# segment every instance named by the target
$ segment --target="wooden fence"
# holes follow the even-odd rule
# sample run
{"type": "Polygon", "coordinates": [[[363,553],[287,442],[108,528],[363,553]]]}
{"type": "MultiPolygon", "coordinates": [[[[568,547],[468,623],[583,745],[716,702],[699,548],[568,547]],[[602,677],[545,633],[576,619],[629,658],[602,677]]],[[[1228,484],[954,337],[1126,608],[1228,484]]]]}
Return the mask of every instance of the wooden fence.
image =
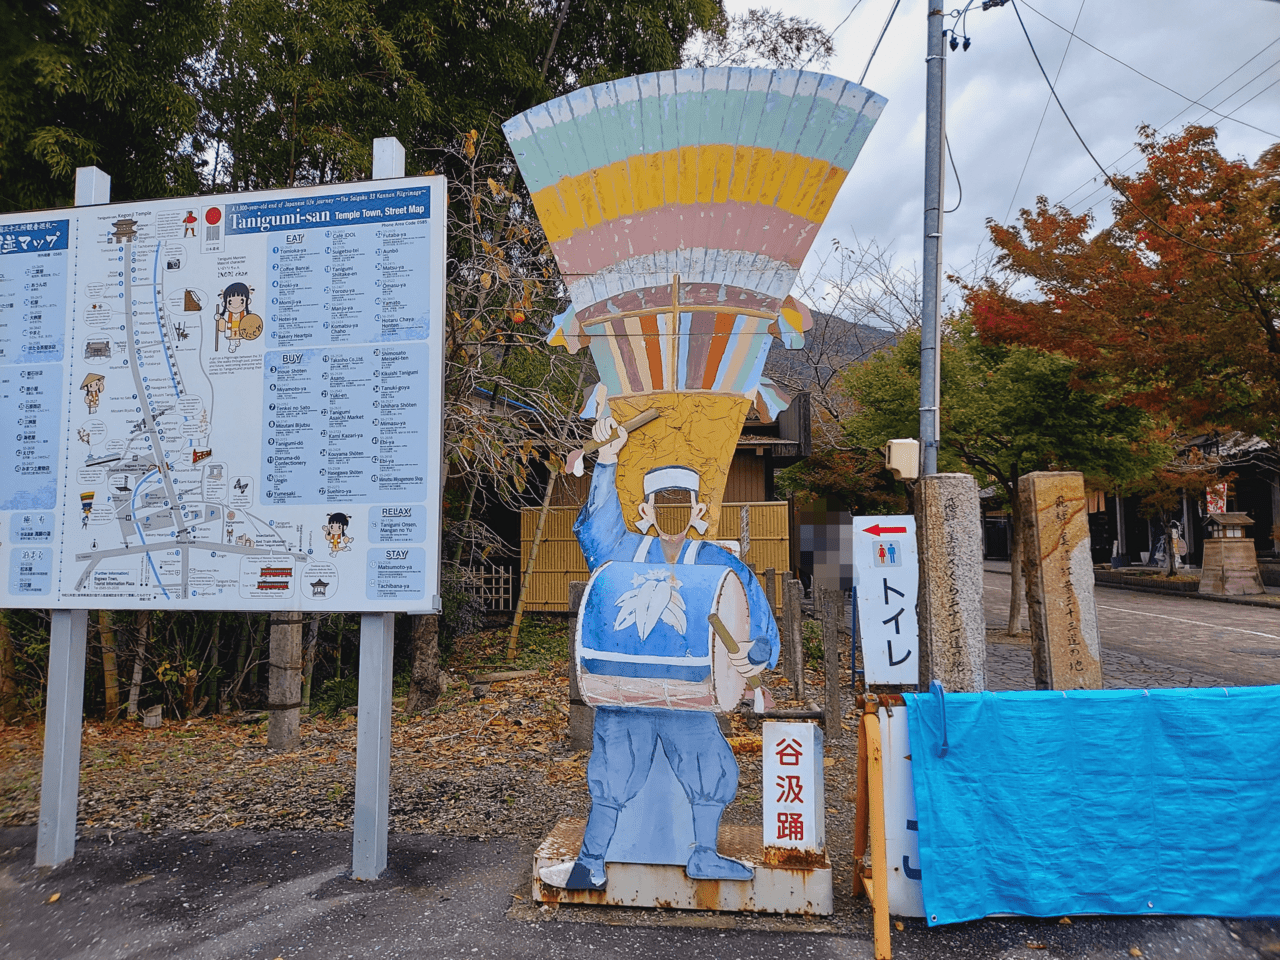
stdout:
{"type": "MultiPolygon", "coordinates": [[[[586,562],[572,529],[580,508],[575,505],[550,508],[524,607],[529,611],[568,611],[568,586],[571,581],[585,581],[589,577],[586,562]]],[[[762,577],[764,569],[773,568],[780,574],[790,568],[789,503],[781,501],[748,503],[726,503],[722,505],[719,539],[741,541],[743,511],[747,515],[748,548],[742,560],[762,577]]],[[[532,507],[523,509],[521,519],[521,573],[526,565],[538,521],[539,508],[532,507]]]]}
{"type": "Polygon", "coordinates": [[[463,572],[462,587],[465,591],[481,599],[488,611],[513,611],[515,603],[514,592],[519,580],[519,573],[484,561],[481,567],[465,568],[463,572]]]}

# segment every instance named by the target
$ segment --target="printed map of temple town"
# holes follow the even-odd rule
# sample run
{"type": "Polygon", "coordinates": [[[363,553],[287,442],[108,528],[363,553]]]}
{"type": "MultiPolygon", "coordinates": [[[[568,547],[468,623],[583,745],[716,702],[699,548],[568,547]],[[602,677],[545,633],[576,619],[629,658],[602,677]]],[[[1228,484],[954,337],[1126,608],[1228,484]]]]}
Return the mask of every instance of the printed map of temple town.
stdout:
{"type": "Polygon", "coordinates": [[[419,178],[376,185],[100,206],[0,218],[0,440],[14,439],[13,470],[0,470],[0,555],[7,566],[5,605],[284,609],[428,609],[438,594],[440,455],[439,366],[443,236],[440,181],[419,178]]]}

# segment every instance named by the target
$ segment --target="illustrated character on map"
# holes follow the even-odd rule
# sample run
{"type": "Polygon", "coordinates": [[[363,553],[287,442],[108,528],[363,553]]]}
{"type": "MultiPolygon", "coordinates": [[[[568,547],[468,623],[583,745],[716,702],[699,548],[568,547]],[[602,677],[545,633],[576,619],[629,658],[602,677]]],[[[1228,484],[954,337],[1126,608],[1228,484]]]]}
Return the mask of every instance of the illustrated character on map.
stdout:
{"type": "Polygon", "coordinates": [[[189,236],[194,238],[196,235],[196,227],[197,219],[193,210],[188,210],[182,221],[184,227],[183,238],[189,236]]]}
{"type": "MultiPolygon", "coordinates": [[[[750,637],[729,657],[733,667],[746,679],[777,663],[780,645],[776,623],[757,578],[741,561],[713,542],[687,539],[690,528],[705,533],[707,505],[699,501],[700,479],[697,471],[682,465],[656,466],[644,478],[645,499],[635,507],[643,534],[627,530],[616,484],[618,452],[627,441],[627,432],[608,416],[593,427],[593,439],[604,442],[616,430],[618,438],[600,447],[588,498],[575,523],[575,533],[592,572],[611,560],[650,565],[655,576],[638,576],[633,588],[616,601],[621,611],[613,627],[620,630],[636,623],[635,650],[642,653],[649,632],[660,619],[687,637],[706,625],[685,626],[685,600],[679,596],[679,565],[714,565],[731,569],[745,589],[750,616],[750,637]],[[658,526],[656,496],[669,491],[688,498],[689,520],[678,533],[668,534],[658,526]]],[[[712,711],[661,707],[596,705],[593,748],[586,772],[592,805],[577,862],[548,867],[539,875],[547,882],[570,889],[601,889],[606,885],[605,857],[622,809],[640,793],[657,751],[661,747],[692,808],[694,842],[685,867],[691,879],[750,880],[754,871],[746,864],[717,854],[719,823],[724,810],[736,795],[739,767],[712,711]]]]}
{"type": "Polygon", "coordinates": [[[349,523],[349,518],[345,513],[337,512],[328,515],[327,523],[321,528],[329,544],[331,557],[337,557],[340,551],[350,551],[349,545],[354,542],[353,538],[346,535],[347,528],[349,523]]]}
{"type": "Polygon", "coordinates": [[[103,375],[90,372],[84,379],[80,388],[85,392],[85,400],[90,414],[96,413],[98,407],[101,394],[105,384],[105,379],[103,375]]]}
{"type": "Polygon", "coordinates": [[[241,342],[255,340],[262,334],[263,322],[259,316],[248,311],[252,292],[250,287],[240,281],[227,285],[220,295],[220,301],[216,311],[217,321],[214,350],[218,350],[218,335],[225,335],[229,353],[234,353],[241,342]]]}

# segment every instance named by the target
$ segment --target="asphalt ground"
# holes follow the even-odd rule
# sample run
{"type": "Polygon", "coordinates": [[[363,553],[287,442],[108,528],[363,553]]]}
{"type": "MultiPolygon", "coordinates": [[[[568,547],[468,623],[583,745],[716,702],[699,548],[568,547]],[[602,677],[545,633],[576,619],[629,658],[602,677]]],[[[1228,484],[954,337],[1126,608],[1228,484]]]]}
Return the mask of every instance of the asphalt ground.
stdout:
{"type": "MultiPolygon", "coordinates": [[[[0,830],[0,955],[9,960],[273,960],[277,958],[437,958],[595,960],[642,958],[649,960],[849,960],[874,957],[867,911],[858,918],[864,930],[839,931],[809,921],[643,910],[543,909],[527,903],[532,846],[517,842],[393,834],[389,846],[389,870],[375,883],[349,879],[350,834],[291,831],[95,836],[81,839],[73,862],[52,870],[33,868],[34,828],[0,830]]],[[[1000,918],[931,929],[914,920],[892,935],[895,958],[998,958],[1004,960],[1147,958],[1154,960],[1251,960],[1280,957],[1280,922],[1171,917],[1076,918],[1071,921],[1000,918]]]]}
{"type": "MultiPolygon", "coordinates": [[[[679,958],[873,958],[869,911],[862,900],[854,914],[833,920],[619,909],[545,908],[528,902],[533,844],[511,839],[439,837],[418,833],[392,833],[389,843],[389,869],[376,883],[349,879],[351,835],[343,832],[238,830],[193,834],[169,831],[153,835],[88,830],[78,842],[76,859],[55,869],[34,868],[35,828],[0,829],[0,958],[7,960],[77,960],[341,958],[428,957],[455,958],[679,958]]],[[[1166,686],[1280,683],[1280,616],[1270,610],[1100,588],[1097,595],[1107,686],[1166,686]]],[[[1158,960],[1280,959],[1280,919],[1240,920],[1188,917],[1076,918],[997,918],[935,929],[910,919],[892,934],[895,957],[1095,960],[1141,956],[1158,960]]],[[[988,648],[991,688],[1024,689],[1030,686],[1030,650],[1023,642],[992,642],[988,648]]],[[[984,578],[989,627],[1003,628],[1008,614],[1008,575],[988,570],[984,578]]]]}

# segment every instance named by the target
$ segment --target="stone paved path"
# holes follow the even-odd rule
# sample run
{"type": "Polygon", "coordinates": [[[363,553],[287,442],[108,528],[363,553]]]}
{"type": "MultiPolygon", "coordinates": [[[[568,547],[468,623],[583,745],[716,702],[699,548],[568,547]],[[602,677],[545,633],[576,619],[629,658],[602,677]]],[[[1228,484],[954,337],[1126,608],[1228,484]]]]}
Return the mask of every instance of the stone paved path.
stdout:
{"type": "MultiPolygon", "coordinates": [[[[1097,602],[1103,654],[1104,685],[1109,688],[1280,684],[1280,613],[1265,608],[1217,603],[1189,597],[1155,595],[1098,587],[1097,602]]],[[[1030,648],[1024,638],[1020,643],[1003,642],[1008,617],[1009,575],[988,570],[984,575],[984,598],[988,629],[988,676],[991,689],[1032,689],[1030,648]]],[[[1024,634],[1029,628],[1025,616],[1020,626],[1024,634]]]]}

